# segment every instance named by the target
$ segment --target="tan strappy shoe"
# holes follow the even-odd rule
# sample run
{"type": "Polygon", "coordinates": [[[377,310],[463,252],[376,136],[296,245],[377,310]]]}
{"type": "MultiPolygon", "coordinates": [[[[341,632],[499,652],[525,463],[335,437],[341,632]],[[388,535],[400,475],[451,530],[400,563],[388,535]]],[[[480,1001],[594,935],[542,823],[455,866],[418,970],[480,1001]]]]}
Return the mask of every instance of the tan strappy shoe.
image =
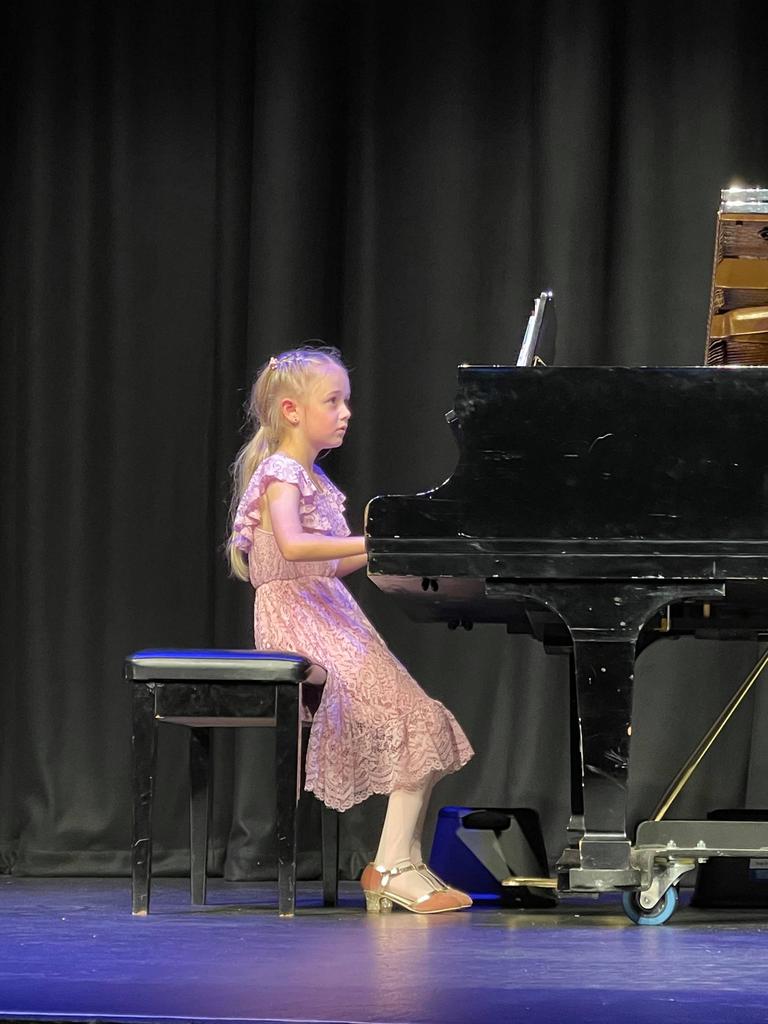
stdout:
{"type": "Polygon", "coordinates": [[[422,870],[409,861],[403,861],[390,868],[381,867],[371,864],[367,865],[362,874],[360,883],[365,895],[367,912],[388,913],[396,905],[417,914],[434,914],[463,909],[471,905],[471,899],[465,894],[445,886],[441,882],[437,888],[429,870],[422,870]],[[390,880],[409,871],[417,871],[432,887],[432,891],[416,898],[409,898],[393,892],[389,887],[390,880]]]}
{"type": "Polygon", "coordinates": [[[473,905],[473,901],[469,894],[450,885],[439,876],[425,863],[423,861],[416,866],[416,870],[423,876],[425,876],[432,882],[436,889],[440,889],[449,891],[455,894],[462,902],[462,907],[469,907],[473,905]]]}

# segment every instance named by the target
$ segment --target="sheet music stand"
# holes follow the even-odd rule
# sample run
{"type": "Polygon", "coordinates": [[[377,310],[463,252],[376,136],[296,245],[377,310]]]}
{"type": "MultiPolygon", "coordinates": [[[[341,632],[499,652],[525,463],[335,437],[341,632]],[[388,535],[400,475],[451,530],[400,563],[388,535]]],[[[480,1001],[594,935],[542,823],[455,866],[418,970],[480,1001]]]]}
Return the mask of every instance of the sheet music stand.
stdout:
{"type": "Polygon", "coordinates": [[[552,290],[542,291],[534,301],[533,309],[529,318],[516,364],[518,366],[552,365],[554,363],[556,323],[553,294],[552,290]]]}

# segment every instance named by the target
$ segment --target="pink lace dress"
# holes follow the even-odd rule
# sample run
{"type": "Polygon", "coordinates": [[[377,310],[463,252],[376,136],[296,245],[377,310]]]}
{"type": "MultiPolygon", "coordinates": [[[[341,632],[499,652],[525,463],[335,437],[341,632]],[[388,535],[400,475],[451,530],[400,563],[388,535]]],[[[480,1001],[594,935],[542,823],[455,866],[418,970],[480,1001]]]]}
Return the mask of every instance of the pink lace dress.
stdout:
{"type": "Polygon", "coordinates": [[[261,528],[261,499],[269,483],[277,480],[296,484],[300,493],[300,517],[304,530],[345,537],[351,533],[344,517],[344,496],[317,466],[318,487],[298,462],[280,453],[268,457],[256,470],[241,500],[234,523],[237,545],[248,553],[251,581],[255,589],[254,622],[255,646],[260,649],[293,651],[304,654],[327,669],[327,681],[311,729],[306,762],[306,787],[329,806],[342,811],[376,793],[387,794],[396,788],[415,788],[431,771],[453,772],[466,763],[474,752],[453,715],[441,703],[428,697],[389,650],[335,572],[337,561],[288,562],[282,556],[273,535],[261,528]]]}

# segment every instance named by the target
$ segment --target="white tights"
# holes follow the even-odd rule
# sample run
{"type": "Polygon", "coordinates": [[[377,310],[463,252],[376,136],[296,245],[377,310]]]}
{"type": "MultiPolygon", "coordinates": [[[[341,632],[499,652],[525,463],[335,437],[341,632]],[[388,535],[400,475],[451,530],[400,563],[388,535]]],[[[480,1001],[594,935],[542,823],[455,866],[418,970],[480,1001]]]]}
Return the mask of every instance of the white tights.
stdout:
{"type": "MultiPolygon", "coordinates": [[[[423,828],[432,791],[436,783],[442,778],[444,773],[434,772],[426,778],[419,789],[396,789],[390,794],[384,823],[375,860],[375,866],[391,868],[401,861],[410,861],[416,865],[423,861],[421,842],[423,828]]],[[[414,898],[430,891],[430,884],[415,872],[409,872],[401,877],[396,876],[391,883],[392,888],[403,895],[414,898]]]]}

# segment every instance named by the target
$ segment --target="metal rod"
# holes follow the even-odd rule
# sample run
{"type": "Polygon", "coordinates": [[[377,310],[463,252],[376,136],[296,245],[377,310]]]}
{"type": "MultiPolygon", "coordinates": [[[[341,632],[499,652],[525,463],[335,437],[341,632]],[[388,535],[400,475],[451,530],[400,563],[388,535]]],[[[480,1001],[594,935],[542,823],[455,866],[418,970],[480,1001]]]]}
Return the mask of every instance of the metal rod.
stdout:
{"type": "Polygon", "coordinates": [[[768,650],[766,650],[750,671],[744,681],[710,728],[667,789],[654,812],[652,820],[659,821],[663,819],[672,804],[687,783],[706,754],[768,663],[768,650]]]}
{"type": "Polygon", "coordinates": [[[549,878],[521,876],[512,876],[502,880],[501,885],[507,887],[524,887],[547,888],[557,888],[557,880],[553,878],[549,878]]]}

